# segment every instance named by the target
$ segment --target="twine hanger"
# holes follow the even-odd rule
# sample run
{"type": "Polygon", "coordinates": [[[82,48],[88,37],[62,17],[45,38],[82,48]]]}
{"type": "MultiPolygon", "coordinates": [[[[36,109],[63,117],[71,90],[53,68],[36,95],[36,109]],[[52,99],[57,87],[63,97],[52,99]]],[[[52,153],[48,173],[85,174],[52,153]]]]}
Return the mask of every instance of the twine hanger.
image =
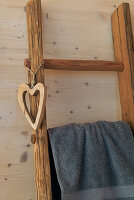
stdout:
{"type": "Polygon", "coordinates": [[[27,68],[29,72],[30,72],[34,75],[33,76],[30,87],[31,87],[31,89],[35,86],[37,82],[36,79],[36,75],[39,69],[43,66],[44,66],[44,59],[43,61],[38,67],[35,72],[29,68],[27,68]]]}

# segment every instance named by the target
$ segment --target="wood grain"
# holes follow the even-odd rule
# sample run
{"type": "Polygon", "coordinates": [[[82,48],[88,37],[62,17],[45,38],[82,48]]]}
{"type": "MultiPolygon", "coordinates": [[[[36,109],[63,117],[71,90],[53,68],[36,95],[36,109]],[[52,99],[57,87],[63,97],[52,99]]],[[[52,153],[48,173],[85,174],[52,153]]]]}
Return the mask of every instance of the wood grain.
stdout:
{"type": "MultiPolygon", "coordinates": [[[[33,146],[30,142],[30,136],[32,132],[28,122],[24,117],[17,100],[17,90],[19,85],[24,82],[27,83],[27,69],[23,67],[24,59],[28,57],[28,52],[25,11],[25,6],[28,0],[1,0],[0,13],[0,103],[0,191],[0,199],[5,200],[36,200],[36,195],[34,173],[33,146]],[[25,151],[27,151],[27,160],[24,162],[20,162],[20,158],[25,151]],[[8,167],[9,163],[13,164],[8,167]]],[[[43,58],[55,59],[90,60],[96,59],[103,60],[114,60],[113,44],[111,30],[111,23],[110,18],[112,13],[115,9],[123,0],[112,0],[108,1],[104,0],[73,0],[57,0],[42,0],[43,28],[43,37],[44,45],[43,50],[44,54],[43,58]]],[[[64,125],[68,123],[76,123],[93,122],[97,120],[101,120],[116,121],[121,119],[120,112],[120,107],[117,76],[115,72],[90,72],[45,70],[46,83],[48,92],[47,103],[47,128],[64,125]]],[[[131,6],[132,19],[134,19],[134,0],[126,0],[131,6]]],[[[134,26],[134,20],[132,22],[134,26]]]]}
{"type": "Polygon", "coordinates": [[[114,44],[115,56],[117,62],[123,62],[125,67],[123,72],[119,72],[118,75],[119,87],[122,116],[122,120],[128,123],[134,131],[134,59],[133,36],[132,25],[131,21],[130,8],[128,3],[123,3],[123,4],[119,6],[113,14],[112,17],[112,22],[113,40],[114,44]]]}
{"type": "MultiPolygon", "coordinates": [[[[48,146],[47,126],[46,125],[46,111],[45,109],[44,115],[44,119],[39,130],[36,133],[36,141],[34,145],[34,150],[35,172],[35,176],[37,200],[50,200],[52,199],[51,188],[51,184],[50,167],[49,163],[48,146]]],[[[39,0],[33,0],[28,3],[26,7],[27,19],[28,30],[29,52],[29,57],[31,60],[31,71],[35,71],[42,62],[43,58],[43,54],[42,33],[42,20],[41,5],[41,1],[39,0]]],[[[39,96],[33,98],[33,96],[30,100],[31,108],[31,114],[33,118],[35,118],[38,109],[39,101],[39,96]]],[[[44,69],[40,68],[36,74],[36,78],[37,82],[40,82],[44,84],[44,69]]]]}
{"type": "MultiPolygon", "coordinates": [[[[53,59],[44,59],[44,69],[61,70],[79,71],[111,71],[122,72],[124,69],[124,64],[120,62],[109,61],[93,60],[71,60],[53,59]]],[[[24,64],[26,67],[30,68],[31,64],[31,63],[29,59],[25,59],[24,64]]]]}
{"type": "Polygon", "coordinates": [[[18,100],[25,117],[26,117],[29,123],[34,130],[38,130],[39,129],[44,117],[44,112],[47,112],[45,111],[46,105],[46,100],[47,92],[46,88],[42,83],[38,83],[32,88],[30,88],[30,86],[24,83],[20,85],[18,91],[18,100]],[[28,95],[36,96],[39,92],[39,103],[38,108],[37,115],[35,119],[33,118],[32,117],[28,109],[27,103],[26,100],[26,93],[30,94],[28,95]]]}

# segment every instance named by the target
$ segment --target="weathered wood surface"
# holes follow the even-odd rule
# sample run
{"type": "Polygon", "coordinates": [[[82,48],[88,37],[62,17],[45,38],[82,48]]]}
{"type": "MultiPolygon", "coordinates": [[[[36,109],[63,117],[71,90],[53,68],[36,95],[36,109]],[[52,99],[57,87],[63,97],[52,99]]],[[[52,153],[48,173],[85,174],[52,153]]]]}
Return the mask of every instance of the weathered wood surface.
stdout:
{"type": "MultiPolygon", "coordinates": [[[[0,78],[0,199],[5,200],[36,200],[34,174],[33,147],[30,143],[30,138],[32,131],[28,123],[25,119],[17,101],[17,90],[20,83],[27,82],[27,71],[23,65],[24,59],[28,57],[27,32],[25,6],[28,0],[0,0],[0,78]]],[[[85,59],[114,60],[114,56],[112,36],[111,25],[111,15],[117,6],[124,1],[118,0],[105,1],[103,0],[79,0],[75,1],[69,0],[68,1],[62,0],[42,0],[43,22],[43,31],[44,53],[44,58],[67,59],[85,59]]],[[[49,127],[61,125],[71,122],[87,122],[101,119],[113,121],[121,119],[118,88],[118,83],[116,73],[112,72],[86,72],[54,71],[47,70],[46,72],[46,83],[48,92],[47,101],[47,123],[49,127]]],[[[134,0],[126,1],[130,2],[132,17],[134,19],[134,0]]],[[[134,26],[134,20],[132,21],[134,26]]]]}
{"type": "Polygon", "coordinates": [[[112,22],[113,38],[115,50],[115,57],[118,62],[123,62],[125,67],[124,66],[124,70],[122,73],[118,72],[119,85],[120,97],[121,107],[122,117],[123,121],[128,122],[131,127],[134,131],[134,46],[132,25],[131,20],[130,7],[128,3],[124,3],[116,9],[112,16],[112,22]]]}
{"type": "MultiPolygon", "coordinates": [[[[33,134],[36,134],[36,140],[34,146],[33,144],[34,152],[34,158],[35,172],[36,194],[36,200],[52,200],[51,185],[50,165],[49,162],[48,141],[47,129],[46,112],[46,101],[45,101],[43,106],[45,106],[45,109],[43,115],[44,119],[41,124],[41,125],[37,131],[33,131],[33,134]]],[[[42,31],[42,17],[41,0],[33,0],[28,2],[26,6],[27,22],[28,35],[29,49],[29,57],[31,61],[31,69],[34,73],[42,63],[43,61],[43,52],[42,31]]],[[[33,119],[37,117],[38,117],[38,112],[40,109],[40,102],[42,97],[41,93],[36,96],[30,98],[30,106],[31,114],[33,119]]],[[[36,80],[38,84],[33,88],[33,90],[41,83],[45,84],[44,72],[44,68],[40,67],[36,74],[36,80]]],[[[32,76],[29,72],[29,83],[31,83],[31,78],[33,78],[33,73],[32,76]]],[[[45,100],[46,98],[47,93],[45,91],[45,100]]],[[[46,86],[43,87],[46,88],[46,86]]]]}
{"type": "MultiPolygon", "coordinates": [[[[58,70],[62,70],[79,71],[109,71],[122,72],[124,69],[124,64],[120,62],[111,61],[93,60],[73,60],[55,59],[44,59],[44,69],[58,70]]],[[[29,68],[31,67],[31,63],[29,59],[25,59],[24,64],[25,66],[29,68]]]]}

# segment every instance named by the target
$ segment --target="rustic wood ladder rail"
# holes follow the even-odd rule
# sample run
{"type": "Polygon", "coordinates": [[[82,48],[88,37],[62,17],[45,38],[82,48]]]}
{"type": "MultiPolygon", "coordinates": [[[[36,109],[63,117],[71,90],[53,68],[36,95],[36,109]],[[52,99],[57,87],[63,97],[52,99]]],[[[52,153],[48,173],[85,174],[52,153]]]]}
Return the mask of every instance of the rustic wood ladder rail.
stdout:
{"type": "MultiPolygon", "coordinates": [[[[112,21],[113,41],[114,45],[115,57],[116,61],[75,60],[64,60],[44,59],[44,67],[40,68],[37,74],[37,82],[40,82],[44,84],[44,69],[67,70],[92,71],[118,71],[118,76],[120,97],[122,116],[122,120],[126,122],[131,126],[132,130],[134,130],[134,77],[134,59],[133,55],[134,51],[133,44],[133,37],[132,26],[131,21],[130,8],[128,3],[123,3],[118,7],[112,15],[112,21]]],[[[35,176],[37,195],[37,200],[52,200],[51,183],[50,166],[49,162],[48,141],[47,131],[46,116],[46,111],[44,114],[44,119],[39,130],[38,129],[36,141],[34,145],[35,176]]],[[[33,0],[28,3],[26,7],[27,19],[28,30],[29,52],[29,59],[25,59],[25,66],[30,68],[31,70],[35,71],[40,64],[42,63],[43,59],[42,29],[42,21],[41,4],[41,0],[33,0]]],[[[30,97],[30,111],[33,117],[35,118],[38,106],[39,98],[38,96],[36,97],[30,97]]],[[[31,75],[32,74],[28,73],[28,80],[31,84],[31,75]]]]}

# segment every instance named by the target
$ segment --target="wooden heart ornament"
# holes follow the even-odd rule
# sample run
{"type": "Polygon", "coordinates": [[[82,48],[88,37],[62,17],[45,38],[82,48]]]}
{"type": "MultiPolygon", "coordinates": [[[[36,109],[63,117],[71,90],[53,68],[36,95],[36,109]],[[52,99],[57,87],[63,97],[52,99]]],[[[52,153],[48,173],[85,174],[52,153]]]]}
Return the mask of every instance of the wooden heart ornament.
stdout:
{"type": "Polygon", "coordinates": [[[38,83],[34,86],[35,87],[31,89],[28,85],[24,83],[19,86],[18,93],[18,100],[22,110],[24,114],[31,126],[34,130],[38,130],[39,129],[44,116],[44,111],[46,103],[46,88],[42,83],[38,83]],[[35,121],[32,117],[29,111],[26,103],[26,98],[25,100],[26,93],[28,93],[33,96],[36,96],[38,92],[40,93],[40,97],[38,109],[37,115],[35,121]]]}

